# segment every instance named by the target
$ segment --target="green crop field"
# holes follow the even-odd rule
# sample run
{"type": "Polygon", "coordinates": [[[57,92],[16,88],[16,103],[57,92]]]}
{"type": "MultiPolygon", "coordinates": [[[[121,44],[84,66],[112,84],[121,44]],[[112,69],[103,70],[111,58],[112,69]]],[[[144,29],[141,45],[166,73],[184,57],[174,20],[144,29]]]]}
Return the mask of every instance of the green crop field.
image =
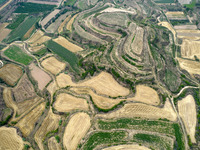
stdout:
{"type": "Polygon", "coordinates": [[[174,3],[174,0],[154,0],[155,3],[174,3]]]}
{"type": "Polygon", "coordinates": [[[25,53],[18,47],[14,45],[12,46],[5,51],[4,54],[6,56],[10,59],[23,64],[26,65],[27,65],[34,59],[25,53]]]}
{"type": "Polygon", "coordinates": [[[20,2],[18,7],[15,11],[15,13],[39,13],[47,11],[49,11],[53,10],[56,6],[54,5],[38,4],[32,3],[28,3],[20,2]]]}
{"type": "Polygon", "coordinates": [[[122,118],[124,119],[112,120],[114,121],[110,120],[106,121],[102,120],[98,120],[98,127],[101,129],[105,130],[120,129],[124,128],[127,129],[135,129],[135,130],[139,129],[143,129],[145,131],[149,131],[162,133],[167,134],[174,135],[174,133],[173,124],[169,122],[165,121],[160,121],[144,120],[132,119],[122,118]]]}
{"type": "Polygon", "coordinates": [[[0,5],[4,3],[6,0],[0,0],[0,5]]]}
{"type": "Polygon", "coordinates": [[[92,150],[97,146],[103,144],[112,144],[117,143],[117,144],[121,143],[125,143],[126,132],[122,131],[118,131],[114,132],[98,132],[91,135],[88,140],[83,147],[84,150],[92,150]]]}
{"type": "Polygon", "coordinates": [[[65,3],[66,6],[73,6],[76,2],[78,0],[67,0],[65,3]]]}
{"type": "Polygon", "coordinates": [[[36,17],[31,16],[27,19],[18,27],[9,34],[9,38],[5,41],[8,43],[10,43],[16,40],[23,40],[23,37],[32,26],[37,22],[39,18],[37,17],[36,17]]]}
{"type": "Polygon", "coordinates": [[[50,40],[47,45],[47,49],[48,48],[55,53],[64,60],[69,63],[72,68],[74,71],[78,71],[78,59],[76,55],[70,51],[60,45],[55,42],[51,40],[50,40]]]}
{"type": "Polygon", "coordinates": [[[17,28],[25,19],[27,16],[27,14],[22,14],[18,15],[14,21],[15,22],[13,22],[7,26],[7,28],[12,30],[17,28]]]}

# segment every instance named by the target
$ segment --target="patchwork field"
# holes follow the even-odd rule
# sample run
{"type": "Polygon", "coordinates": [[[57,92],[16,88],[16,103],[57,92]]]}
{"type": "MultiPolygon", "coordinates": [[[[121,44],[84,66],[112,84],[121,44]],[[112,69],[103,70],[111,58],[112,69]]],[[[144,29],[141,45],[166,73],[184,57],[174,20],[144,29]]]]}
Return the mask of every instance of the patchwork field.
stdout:
{"type": "Polygon", "coordinates": [[[0,127],[0,149],[4,150],[8,149],[6,150],[10,149],[8,150],[14,150],[18,149],[19,150],[23,150],[24,146],[24,143],[21,137],[17,134],[17,130],[15,128],[9,127],[0,127]]]}
{"type": "Polygon", "coordinates": [[[67,16],[66,18],[61,24],[58,29],[58,33],[62,33],[65,27],[65,26],[70,19],[71,17],[71,15],[67,16]]]}
{"type": "Polygon", "coordinates": [[[85,99],[76,97],[66,93],[63,93],[59,94],[56,98],[56,102],[54,104],[55,109],[60,112],[69,112],[75,110],[83,110],[87,111],[89,107],[86,100],[85,99]]]}
{"type": "Polygon", "coordinates": [[[125,96],[129,94],[129,89],[126,88],[122,86],[114,79],[112,75],[106,72],[101,72],[100,74],[96,76],[91,78],[92,79],[87,80],[77,83],[73,83],[71,77],[67,75],[63,74],[61,74],[56,78],[59,86],[61,87],[65,87],[69,85],[74,86],[81,86],[90,87],[92,88],[99,94],[115,97],[120,96],[125,96]]]}
{"type": "Polygon", "coordinates": [[[40,127],[37,131],[34,137],[35,140],[38,145],[38,148],[39,146],[40,150],[44,150],[43,144],[42,143],[43,139],[45,139],[46,134],[50,132],[50,131],[54,131],[58,128],[59,124],[59,121],[61,117],[58,115],[54,114],[51,110],[52,109],[50,109],[47,116],[42,123],[40,127]]]}
{"type": "Polygon", "coordinates": [[[160,108],[144,104],[138,103],[130,103],[126,104],[121,108],[115,111],[105,114],[98,114],[97,117],[100,117],[108,119],[115,118],[126,118],[124,117],[132,118],[137,117],[153,119],[161,119],[159,118],[167,119],[171,121],[176,121],[177,119],[175,112],[174,112],[172,107],[169,101],[166,101],[165,106],[162,108],[160,108]]]}
{"type": "Polygon", "coordinates": [[[21,68],[21,67],[18,66],[14,64],[7,64],[3,66],[0,70],[0,78],[7,84],[13,86],[17,83],[21,76],[22,76],[23,72],[21,68]]]}
{"type": "Polygon", "coordinates": [[[41,65],[47,70],[49,71],[55,75],[64,70],[66,66],[66,64],[58,60],[54,57],[50,57],[42,61],[41,65]]]}
{"type": "Polygon", "coordinates": [[[31,74],[34,79],[37,83],[39,89],[42,90],[44,89],[47,84],[51,81],[51,77],[45,72],[34,64],[32,63],[33,64],[29,65],[29,68],[31,72],[31,74]]]}
{"type": "Polygon", "coordinates": [[[44,102],[42,103],[34,109],[28,113],[25,117],[20,120],[15,126],[19,128],[23,134],[23,136],[27,137],[31,132],[34,129],[35,125],[35,124],[41,115],[45,108],[45,104],[47,103],[44,102]]]}
{"type": "Polygon", "coordinates": [[[53,40],[55,42],[59,44],[68,50],[75,53],[76,52],[81,51],[84,49],[72,43],[63,37],[61,36],[59,36],[59,37],[53,40]]]}
{"type": "Polygon", "coordinates": [[[196,110],[195,101],[192,95],[189,95],[185,97],[180,101],[178,101],[178,109],[180,117],[182,118],[188,135],[189,135],[192,143],[196,143],[195,134],[196,129],[197,117],[196,110]]]}
{"type": "Polygon", "coordinates": [[[91,125],[90,118],[90,116],[88,114],[84,113],[75,113],[77,114],[73,115],[69,121],[69,122],[65,129],[63,139],[63,145],[65,149],[73,150],[77,149],[77,147],[82,138],[85,136],[89,129],[91,125]]]}

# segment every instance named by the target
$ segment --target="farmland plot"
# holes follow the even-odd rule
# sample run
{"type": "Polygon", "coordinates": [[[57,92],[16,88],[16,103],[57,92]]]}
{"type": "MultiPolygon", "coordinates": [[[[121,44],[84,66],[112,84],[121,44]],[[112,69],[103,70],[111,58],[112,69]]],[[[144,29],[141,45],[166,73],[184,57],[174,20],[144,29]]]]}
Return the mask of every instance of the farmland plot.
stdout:
{"type": "Polygon", "coordinates": [[[91,79],[83,81],[77,83],[73,83],[70,76],[69,75],[61,74],[56,78],[59,86],[61,87],[65,87],[69,85],[72,86],[81,86],[88,87],[92,88],[99,94],[105,95],[113,97],[121,96],[125,96],[129,94],[130,90],[122,86],[114,79],[112,75],[106,72],[101,72],[100,74],[96,76],[91,78],[91,79]]]}
{"type": "Polygon", "coordinates": [[[8,29],[4,28],[5,29],[0,30],[0,42],[1,42],[8,36],[11,31],[12,30],[8,29]]]}
{"type": "Polygon", "coordinates": [[[86,134],[91,126],[90,117],[88,114],[84,113],[75,113],[77,114],[73,115],[69,121],[69,122],[65,129],[63,139],[63,145],[65,149],[73,150],[77,149],[77,147],[81,140],[86,134]]]}
{"type": "Polygon", "coordinates": [[[64,70],[66,66],[66,64],[58,60],[54,57],[50,57],[42,61],[41,65],[47,70],[49,71],[55,75],[64,70]]]}
{"type": "Polygon", "coordinates": [[[133,14],[137,14],[136,13],[135,9],[129,10],[124,9],[120,8],[121,9],[117,8],[110,7],[100,12],[106,12],[111,13],[115,12],[116,14],[116,12],[129,13],[135,15],[133,14]]]}
{"type": "Polygon", "coordinates": [[[0,78],[7,84],[13,86],[17,83],[21,76],[22,76],[23,72],[21,68],[21,67],[18,66],[14,64],[8,64],[4,65],[1,69],[0,67],[0,78]]]}
{"type": "Polygon", "coordinates": [[[59,144],[59,142],[58,144],[55,138],[56,137],[51,137],[48,141],[48,146],[49,150],[62,150],[61,146],[59,144]]]}
{"type": "Polygon", "coordinates": [[[200,31],[198,30],[176,30],[177,33],[177,37],[180,38],[191,40],[199,40],[200,38],[200,31]]]}
{"type": "Polygon", "coordinates": [[[59,38],[53,39],[53,41],[59,44],[68,50],[75,53],[76,52],[82,51],[84,49],[72,43],[65,38],[61,36],[57,37],[59,38]]]}
{"type": "Polygon", "coordinates": [[[143,44],[144,40],[143,42],[144,31],[143,28],[137,27],[136,32],[136,34],[134,40],[131,44],[131,48],[133,52],[139,55],[141,55],[141,54],[143,50],[143,44]]]}
{"type": "Polygon", "coordinates": [[[60,112],[69,112],[75,110],[83,110],[87,111],[89,107],[86,100],[82,98],[78,98],[69,94],[65,93],[63,93],[59,94],[56,98],[56,102],[54,104],[55,109],[60,112]]]}
{"type": "Polygon", "coordinates": [[[70,31],[72,31],[72,25],[74,21],[78,14],[77,14],[73,16],[69,21],[66,26],[66,29],[70,31]]]}
{"type": "Polygon", "coordinates": [[[27,100],[36,96],[36,94],[34,90],[34,88],[32,84],[28,78],[26,74],[25,74],[19,82],[17,86],[13,89],[14,97],[16,101],[17,102],[21,102],[27,100]]]}
{"type": "Polygon", "coordinates": [[[34,79],[37,83],[39,89],[42,90],[44,89],[47,84],[51,81],[51,77],[45,72],[38,67],[34,64],[32,63],[33,64],[29,65],[29,68],[31,72],[31,74],[34,79]]]}
{"type": "Polygon", "coordinates": [[[29,40],[28,38],[28,43],[34,43],[41,38],[44,34],[45,33],[40,30],[37,30],[35,34],[33,34],[33,35],[29,40]]]}
{"type": "Polygon", "coordinates": [[[31,132],[34,129],[36,121],[38,120],[45,108],[45,104],[47,103],[43,102],[29,113],[16,124],[16,128],[17,126],[21,131],[23,134],[23,136],[27,137],[31,132]]]}
{"type": "Polygon", "coordinates": [[[5,150],[23,150],[24,146],[24,143],[21,137],[17,134],[17,130],[15,128],[7,127],[0,127],[0,149],[5,150]]]}
{"type": "Polygon", "coordinates": [[[43,36],[37,40],[33,43],[30,44],[31,47],[35,47],[43,44],[51,39],[49,36],[43,36]]]}
{"type": "Polygon", "coordinates": [[[124,145],[112,146],[107,148],[101,149],[104,150],[124,150],[122,149],[129,150],[135,150],[133,149],[138,150],[150,150],[150,149],[144,146],[140,146],[136,144],[131,144],[129,145],[124,145]]]}
{"type": "Polygon", "coordinates": [[[35,140],[38,145],[38,148],[39,146],[40,150],[44,150],[43,144],[42,143],[43,139],[45,139],[46,134],[50,132],[50,131],[54,131],[58,128],[59,124],[59,121],[61,117],[59,115],[55,115],[51,110],[50,108],[48,115],[47,116],[42,123],[42,124],[38,130],[37,131],[34,137],[35,140]]]}
{"type": "Polygon", "coordinates": [[[55,17],[60,11],[59,9],[56,9],[53,11],[41,21],[42,28],[43,26],[44,28],[46,24],[47,25],[48,22],[52,20],[51,19],[55,17]]]}
{"type": "Polygon", "coordinates": [[[167,119],[171,121],[176,121],[177,118],[175,113],[168,99],[165,104],[164,108],[160,108],[144,104],[138,103],[130,103],[126,104],[121,108],[120,109],[110,113],[104,114],[98,114],[97,117],[102,117],[107,119],[116,118],[121,118],[126,117],[130,118],[137,117],[153,119],[161,119],[159,118],[167,119]]]}
{"type": "Polygon", "coordinates": [[[175,12],[171,11],[170,12],[166,12],[165,15],[171,20],[187,20],[186,15],[185,17],[184,12],[178,11],[173,11],[175,12]]]}
{"type": "Polygon", "coordinates": [[[61,24],[58,29],[58,33],[62,33],[64,30],[64,28],[68,21],[70,20],[71,16],[71,15],[67,16],[66,18],[61,24]]]}
{"type": "Polygon", "coordinates": [[[180,117],[183,119],[184,124],[186,128],[187,133],[190,137],[192,143],[196,143],[195,134],[197,119],[196,108],[195,101],[192,95],[189,95],[187,96],[180,101],[178,101],[178,109],[180,117]]]}

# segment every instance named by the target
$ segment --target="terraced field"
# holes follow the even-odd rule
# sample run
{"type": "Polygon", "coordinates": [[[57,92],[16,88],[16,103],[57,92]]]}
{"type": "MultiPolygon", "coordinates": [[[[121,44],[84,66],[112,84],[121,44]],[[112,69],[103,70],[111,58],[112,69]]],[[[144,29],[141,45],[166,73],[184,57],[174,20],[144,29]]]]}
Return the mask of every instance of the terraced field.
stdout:
{"type": "Polygon", "coordinates": [[[0,24],[0,33],[7,25],[12,31],[2,43],[0,66],[0,109],[0,119],[0,131],[0,149],[73,150],[113,150],[130,149],[147,150],[153,149],[158,150],[182,150],[197,149],[200,141],[199,130],[199,78],[199,36],[198,26],[191,23],[195,18],[190,17],[182,7],[172,0],[163,0],[145,1],[115,0],[111,1],[105,0],[69,0],[65,1],[55,0],[48,1],[44,0],[37,1],[33,0],[26,2],[21,2],[17,4],[15,12],[23,13],[17,19],[14,13],[14,20],[6,24],[0,24]],[[38,10],[31,8],[33,6],[38,6],[38,10]],[[169,11],[173,8],[181,11],[169,11]],[[52,4],[57,4],[57,7],[52,4]]]}

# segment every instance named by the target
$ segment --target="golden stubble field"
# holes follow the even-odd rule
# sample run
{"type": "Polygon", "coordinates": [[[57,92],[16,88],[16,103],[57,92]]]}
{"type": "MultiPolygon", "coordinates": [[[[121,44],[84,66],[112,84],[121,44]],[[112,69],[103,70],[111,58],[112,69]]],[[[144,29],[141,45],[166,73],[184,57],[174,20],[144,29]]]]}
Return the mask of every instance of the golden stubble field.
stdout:
{"type": "Polygon", "coordinates": [[[195,134],[196,129],[197,117],[195,101],[192,95],[189,95],[182,99],[183,100],[178,101],[178,110],[179,114],[183,121],[188,135],[189,135],[192,143],[196,143],[195,134]]]}
{"type": "Polygon", "coordinates": [[[15,128],[9,127],[0,127],[0,150],[23,150],[24,146],[24,143],[21,137],[17,134],[17,130],[15,128]]]}
{"type": "Polygon", "coordinates": [[[81,112],[73,115],[70,119],[68,124],[65,129],[63,139],[63,145],[65,149],[70,150],[76,150],[78,145],[83,137],[85,136],[89,129],[91,125],[90,116],[88,114],[81,112]]]}
{"type": "Polygon", "coordinates": [[[58,60],[54,57],[50,57],[42,61],[41,65],[47,70],[51,72],[51,73],[55,75],[59,73],[65,69],[66,65],[67,64],[58,60]]]}
{"type": "Polygon", "coordinates": [[[107,148],[101,149],[104,150],[150,150],[150,149],[144,146],[142,146],[135,144],[130,144],[128,145],[124,145],[112,146],[107,148]]]}

